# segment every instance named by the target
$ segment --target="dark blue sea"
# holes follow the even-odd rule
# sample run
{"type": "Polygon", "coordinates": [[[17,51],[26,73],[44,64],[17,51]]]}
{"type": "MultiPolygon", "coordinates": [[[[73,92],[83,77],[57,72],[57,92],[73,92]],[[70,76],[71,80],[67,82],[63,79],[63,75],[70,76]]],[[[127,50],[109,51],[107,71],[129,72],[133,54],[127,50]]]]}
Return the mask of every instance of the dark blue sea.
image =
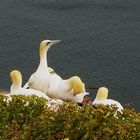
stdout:
{"type": "MultiPolygon", "coordinates": [[[[76,75],[80,76],[85,83],[87,87],[98,87],[105,86],[109,88],[109,97],[118,101],[123,104],[129,104],[138,111],[140,111],[140,0],[13,0],[2,0],[0,6],[0,88],[9,90],[11,83],[9,76],[10,70],[17,69],[22,72],[24,81],[23,84],[27,81],[30,75],[37,69],[39,62],[39,55],[38,51],[40,42],[45,39],[59,39],[63,41],[50,49],[48,53],[48,62],[50,67],[54,68],[57,73],[64,79],[76,75]]],[[[93,98],[95,97],[95,92],[94,90],[90,93],[93,98]]]]}

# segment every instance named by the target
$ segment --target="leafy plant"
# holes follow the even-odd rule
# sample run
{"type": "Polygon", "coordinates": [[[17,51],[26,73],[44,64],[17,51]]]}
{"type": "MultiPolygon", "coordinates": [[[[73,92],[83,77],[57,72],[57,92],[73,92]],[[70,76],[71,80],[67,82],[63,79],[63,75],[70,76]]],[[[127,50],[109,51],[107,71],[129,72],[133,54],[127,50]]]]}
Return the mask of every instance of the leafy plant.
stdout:
{"type": "Polygon", "coordinates": [[[0,139],[3,140],[11,139],[16,140],[26,140],[24,139],[33,140],[75,140],[133,140],[140,139],[140,114],[133,109],[128,108],[124,109],[123,114],[118,113],[114,116],[115,111],[116,113],[116,107],[113,105],[111,110],[108,106],[99,105],[95,107],[88,105],[84,105],[81,107],[75,103],[67,102],[60,106],[60,108],[57,112],[49,109],[46,105],[46,100],[43,98],[39,98],[35,96],[30,97],[20,96],[13,96],[12,101],[7,101],[7,97],[0,95],[0,139]]]}

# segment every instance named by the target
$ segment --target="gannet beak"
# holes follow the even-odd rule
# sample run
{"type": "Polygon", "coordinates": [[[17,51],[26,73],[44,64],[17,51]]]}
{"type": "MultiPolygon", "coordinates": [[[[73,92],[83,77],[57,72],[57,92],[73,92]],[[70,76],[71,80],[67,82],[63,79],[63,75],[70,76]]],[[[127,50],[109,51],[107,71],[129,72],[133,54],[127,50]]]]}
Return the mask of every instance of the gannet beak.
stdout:
{"type": "Polygon", "coordinates": [[[58,43],[62,40],[51,40],[51,43],[49,44],[53,45],[58,43]]]}

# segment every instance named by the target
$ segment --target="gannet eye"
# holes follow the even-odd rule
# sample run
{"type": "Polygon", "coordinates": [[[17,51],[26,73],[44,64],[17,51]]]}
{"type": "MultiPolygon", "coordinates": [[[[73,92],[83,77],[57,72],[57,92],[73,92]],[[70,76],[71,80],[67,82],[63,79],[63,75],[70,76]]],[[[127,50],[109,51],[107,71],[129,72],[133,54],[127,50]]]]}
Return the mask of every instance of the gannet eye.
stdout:
{"type": "Polygon", "coordinates": [[[50,43],[52,42],[46,42],[46,46],[50,43]]]}

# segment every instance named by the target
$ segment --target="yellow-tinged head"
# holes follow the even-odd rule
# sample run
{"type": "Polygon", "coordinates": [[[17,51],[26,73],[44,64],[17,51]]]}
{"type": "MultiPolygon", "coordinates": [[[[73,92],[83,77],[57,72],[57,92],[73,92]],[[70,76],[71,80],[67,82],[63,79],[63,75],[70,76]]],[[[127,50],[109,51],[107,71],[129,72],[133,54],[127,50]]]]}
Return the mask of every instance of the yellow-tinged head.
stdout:
{"type": "Polygon", "coordinates": [[[98,90],[95,100],[103,100],[107,99],[108,95],[108,89],[105,87],[100,87],[98,90]]]}
{"type": "Polygon", "coordinates": [[[73,92],[74,95],[79,94],[83,92],[85,92],[85,85],[78,76],[72,76],[74,77],[70,78],[70,82],[72,86],[73,92]]]}
{"type": "Polygon", "coordinates": [[[43,40],[40,44],[40,56],[41,56],[45,53],[48,48],[49,50],[49,47],[60,42],[60,40],[43,40]]]}
{"type": "Polygon", "coordinates": [[[22,76],[20,72],[21,71],[16,70],[12,70],[14,71],[11,71],[10,75],[13,85],[13,86],[17,86],[21,87],[22,83],[22,76]]]}

